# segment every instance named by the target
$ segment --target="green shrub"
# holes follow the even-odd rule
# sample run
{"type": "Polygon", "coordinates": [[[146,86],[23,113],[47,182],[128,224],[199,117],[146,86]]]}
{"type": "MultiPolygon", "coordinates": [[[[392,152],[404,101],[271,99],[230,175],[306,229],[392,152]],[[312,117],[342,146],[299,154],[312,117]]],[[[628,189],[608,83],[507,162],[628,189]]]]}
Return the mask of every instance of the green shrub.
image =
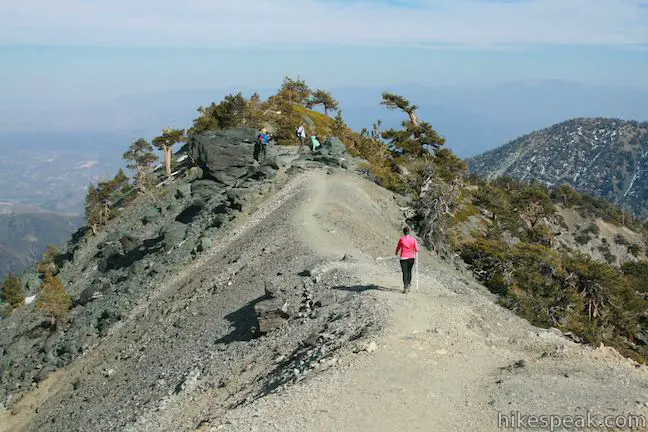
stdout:
{"type": "Polygon", "coordinates": [[[53,324],[55,325],[65,318],[72,306],[72,300],[58,276],[54,276],[50,273],[47,273],[40,287],[36,306],[47,314],[53,324]]]}
{"type": "Polygon", "coordinates": [[[628,240],[622,235],[623,234],[617,233],[614,238],[615,243],[619,244],[620,245],[629,245],[629,244],[628,240]]]}
{"type": "Polygon", "coordinates": [[[25,298],[19,277],[13,273],[9,273],[2,285],[0,289],[0,299],[7,304],[9,311],[15,308],[23,303],[25,298]]]}
{"type": "Polygon", "coordinates": [[[575,234],[574,239],[578,245],[584,245],[588,243],[591,239],[589,235],[583,232],[577,232],[579,233],[575,234]]]}
{"type": "Polygon", "coordinates": [[[627,247],[628,252],[633,256],[636,257],[642,252],[642,248],[639,245],[635,244],[629,244],[627,247]]]}

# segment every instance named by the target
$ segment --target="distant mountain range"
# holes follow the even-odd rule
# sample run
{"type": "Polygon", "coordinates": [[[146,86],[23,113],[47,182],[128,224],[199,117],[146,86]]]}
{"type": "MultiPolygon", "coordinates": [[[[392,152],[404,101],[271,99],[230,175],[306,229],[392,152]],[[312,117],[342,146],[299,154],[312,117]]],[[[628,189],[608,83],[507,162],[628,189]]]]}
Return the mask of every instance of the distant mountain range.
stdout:
{"type": "Polygon", "coordinates": [[[625,121],[617,119],[595,118],[576,118],[518,138],[499,148],[468,159],[469,171],[490,179],[501,176],[509,176],[520,179],[535,179],[550,185],[569,184],[580,191],[604,198],[641,215],[648,215],[648,122],[625,121]]]}

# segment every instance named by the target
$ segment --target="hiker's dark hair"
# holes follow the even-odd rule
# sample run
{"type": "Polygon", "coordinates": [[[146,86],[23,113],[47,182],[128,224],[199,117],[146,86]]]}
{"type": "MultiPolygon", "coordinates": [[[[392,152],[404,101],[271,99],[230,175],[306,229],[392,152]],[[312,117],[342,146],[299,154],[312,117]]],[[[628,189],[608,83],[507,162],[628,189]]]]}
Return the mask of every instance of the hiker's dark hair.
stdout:
{"type": "Polygon", "coordinates": [[[410,231],[410,228],[406,226],[403,229],[403,233],[406,235],[408,235],[410,231]]]}

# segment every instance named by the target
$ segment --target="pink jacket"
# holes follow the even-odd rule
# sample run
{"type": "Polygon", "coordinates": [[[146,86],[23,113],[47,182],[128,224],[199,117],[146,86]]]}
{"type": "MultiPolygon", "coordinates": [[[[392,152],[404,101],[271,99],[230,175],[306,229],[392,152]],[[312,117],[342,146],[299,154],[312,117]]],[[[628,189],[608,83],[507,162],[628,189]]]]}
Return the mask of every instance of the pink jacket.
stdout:
{"type": "Polygon", "coordinates": [[[409,235],[407,235],[400,238],[396,250],[395,255],[398,255],[399,250],[401,250],[401,259],[407,259],[416,257],[416,253],[414,253],[419,251],[419,247],[416,239],[409,235]]]}

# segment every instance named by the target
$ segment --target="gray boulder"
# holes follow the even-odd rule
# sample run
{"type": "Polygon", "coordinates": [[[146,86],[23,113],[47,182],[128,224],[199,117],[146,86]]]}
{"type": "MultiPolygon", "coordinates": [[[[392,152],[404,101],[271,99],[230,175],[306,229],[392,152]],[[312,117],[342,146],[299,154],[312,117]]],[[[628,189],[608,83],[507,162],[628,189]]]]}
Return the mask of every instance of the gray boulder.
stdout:
{"type": "Polygon", "coordinates": [[[163,235],[165,248],[167,251],[169,250],[183,241],[186,235],[187,225],[183,223],[175,221],[170,225],[165,228],[162,234],[163,235]]]}
{"type": "Polygon", "coordinates": [[[161,208],[151,207],[145,211],[141,221],[145,224],[149,224],[154,222],[161,217],[161,208]]]}
{"type": "Polygon", "coordinates": [[[238,179],[246,175],[250,166],[254,163],[253,154],[256,137],[256,130],[249,128],[239,128],[221,131],[209,132],[191,136],[187,144],[188,152],[203,172],[203,178],[212,179],[229,186],[233,185],[238,179]]]}
{"type": "Polygon", "coordinates": [[[98,254],[99,261],[98,266],[98,270],[103,273],[105,273],[110,270],[117,268],[124,255],[124,251],[120,243],[107,243],[102,246],[98,254]]]}
{"type": "Polygon", "coordinates": [[[220,184],[212,180],[198,180],[193,183],[191,187],[191,191],[192,197],[199,200],[208,201],[215,196],[220,195],[223,189],[220,184]]]}
{"type": "Polygon", "coordinates": [[[136,249],[142,244],[142,240],[135,236],[127,234],[124,234],[119,240],[122,246],[125,253],[128,253],[136,249]]]}
{"type": "Polygon", "coordinates": [[[185,198],[191,195],[191,184],[189,183],[182,183],[184,184],[180,184],[176,190],[175,196],[178,200],[179,199],[185,198]]]}
{"type": "Polygon", "coordinates": [[[319,147],[313,151],[301,149],[302,158],[322,163],[327,165],[349,169],[349,160],[352,159],[347,151],[346,147],[342,141],[335,137],[330,137],[319,147]]]}
{"type": "Polygon", "coordinates": [[[200,238],[200,242],[198,246],[198,251],[202,252],[207,250],[211,248],[212,246],[212,239],[207,237],[200,238]]]}
{"type": "Polygon", "coordinates": [[[278,298],[274,298],[270,299],[264,300],[254,305],[254,309],[257,316],[259,326],[258,328],[260,333],[264,334],[279,328],[294,314],[294,312],[287,302],[278,298]]]}
{"type": "Polygon", "coordinates": [[[316,149],[316,153],[327,155],[336,156],[344,156],[348,154],[346,147],[342,141],[336,137],[330,137],[324,142],[322,146],[316,149]]]}

